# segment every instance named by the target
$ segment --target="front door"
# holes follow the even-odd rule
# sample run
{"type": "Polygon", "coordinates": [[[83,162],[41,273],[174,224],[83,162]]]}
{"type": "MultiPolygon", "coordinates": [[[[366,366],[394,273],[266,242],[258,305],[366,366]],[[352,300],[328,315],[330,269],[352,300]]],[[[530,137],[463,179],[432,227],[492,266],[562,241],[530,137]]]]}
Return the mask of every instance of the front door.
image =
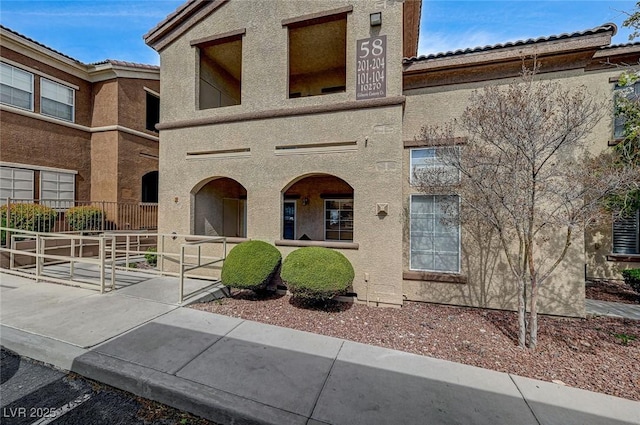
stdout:
{"type": "Polygon", "coordinates": [[[295,216],[296,214],[296,201],[285,201],[283,209],[283,239],[287,239],[291,240],[295,239],[295,234],[296,220],[295,216]]]}

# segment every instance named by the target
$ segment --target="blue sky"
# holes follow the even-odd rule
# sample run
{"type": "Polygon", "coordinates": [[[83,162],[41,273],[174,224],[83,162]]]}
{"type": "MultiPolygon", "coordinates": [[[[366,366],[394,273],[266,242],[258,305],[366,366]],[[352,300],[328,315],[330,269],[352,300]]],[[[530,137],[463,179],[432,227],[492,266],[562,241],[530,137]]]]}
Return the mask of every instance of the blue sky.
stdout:
{"type": "MultiPolygon", "coordinates": [[[[8,27],[85,63],[97,62],[106,59],[116,59],[143,63],[158,64],[158,55],[142,42],[142,35],[182,4],[184,0],[78,0],[64,1],[0,0],[0,23],[8,27]]],[[[426,54],[446,51],[584,30],[609,22],[617,23],[619,31],[613,43],[627,43],[630,30],[621,27],[625,12],[633,11],[636,1],[601,1],[578,0],[530,1],[438,1],[423,0],[419,54],[426,54]]],[[[310,0],[286,0],[291,1],[314,1],[310,0]]]]}

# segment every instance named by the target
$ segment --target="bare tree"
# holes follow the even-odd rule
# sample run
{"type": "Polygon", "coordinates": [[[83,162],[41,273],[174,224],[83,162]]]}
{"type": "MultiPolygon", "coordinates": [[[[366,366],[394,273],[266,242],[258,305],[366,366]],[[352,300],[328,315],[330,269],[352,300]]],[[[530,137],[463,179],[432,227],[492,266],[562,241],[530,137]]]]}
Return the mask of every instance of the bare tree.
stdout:
{"type": "Polygon", "coordinates": [[[462,225],[483,222],[496,232],[502,253],[515,280],[518,296],[518,343],[522,347],[528,346],[534,350],[538,342],[537,304],[539,289],[564,260],[576,236],[587,226],[594,225],[600,216],[604,198],[638,185],[639,171],[614,161],[612,152],[594,159],[588,153],[588,136],[606,110],[605,103],[594,100],[584,86],[569,90],[556,81],[538,81],[535,71],[523,68],[522,79],[502,87],[490,85],[472,94],[461,117],[445,127],[424,126],[420,137],[436,147],[438,167],[425,167],[415,175],[422,192],[432,194],[459,194],[461,208],[459,219],[462,225]],[[462,143],[460,137],[452,137],[457,130],[467,136],[462,143]],[[529,317],[525,317],[528,303],[529,317]]]}

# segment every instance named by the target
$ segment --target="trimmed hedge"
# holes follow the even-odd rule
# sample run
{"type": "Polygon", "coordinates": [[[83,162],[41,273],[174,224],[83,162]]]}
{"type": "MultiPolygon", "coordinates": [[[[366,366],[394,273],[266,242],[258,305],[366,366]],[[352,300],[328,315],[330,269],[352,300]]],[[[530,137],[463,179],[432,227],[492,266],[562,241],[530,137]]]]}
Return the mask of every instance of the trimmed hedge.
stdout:
{"type": "Polygon", "coordinates": [[[623,271],[622,270],[622,274],[626,283],[636,292],[640,295],[640,269],[628,269],[623,271]]]}
{"type": "Polygon", "coordinates": [[[67,210],[65,214],[67,222],[72,230],[78,231],[91,230],[102,230],[103,214],[102,210],[100,208],[93,206],[79,206],[77,207],[73,207],[67,210]]]}
{"type": "MultiPolygon", "coordinates": [[[[11,204],[10,209],[10,215],[9,222],[7,222],[7,205],[0,206],[0,222],[3,227],[7,227],[22,230],[41,232],[50,232],[53,228],[58,215],[54,209],[38,204],[11,204]]],[[[5,232],[1,232],[1,242],[4,246],[6,237],[5,232]]]]}
{"type": "Polygon", "coordinates": [[[351,263],[342,253],[323,247],[304,247],[291,252],[283,262],[281,276],[294,297],[307,298],[321,301],[332,298],[337,295],[345,293],[353,281],[355,275],[351,263]]]}
{"type": "Polygon", "coordinates": [[[277,271],[281,263],[282,258],[280,252],[274,246],[262,241],[247,241],[241,243],[233,248],[228,254],[223,263],[221,278],[223,284],[230,287],[242,289],[260,290],[265,288],[277,271]]]}

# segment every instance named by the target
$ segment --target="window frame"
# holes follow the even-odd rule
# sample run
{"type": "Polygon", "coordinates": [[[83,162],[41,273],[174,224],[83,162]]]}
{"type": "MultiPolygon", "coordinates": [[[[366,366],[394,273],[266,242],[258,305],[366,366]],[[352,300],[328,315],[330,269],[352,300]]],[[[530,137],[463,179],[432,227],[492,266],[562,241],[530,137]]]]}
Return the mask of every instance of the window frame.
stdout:
{"type": "MultiPolygon", "coordinates": [[[[410,149],[409,167],[410,171],[410,175],[409,177],[411,186],[417,186],[418,182],[416,180],[415,171],[418,167],[414,165],[414,154],[420,151],[433,151],[434,155],[429,158],[433,158],[432,164],[426,164],[425,163],[423,167],[419,167],[425,169],[431,167],[452,168],[450,169],[455,170],[456,176],[450,184],[456,184],[460,182],[460,170],[454,167],[443,164],[438,160],[437,155],[438,150],[447,148],[451,148],[452,146],[436,146],[432,147],[426,147],[414,148],[410,149]]],[[[460,154],[460,146],[453,146],[457,150],[457,154],[460,154]]]]}
{"type": "Polygon", "coordinates": [[[640,209],[635,211],[634,217],[630,217],[624,220],[632,222],[631,226],[635,226],[635,252],[616,252],[616,226],[618,223],[614,220],[612,220],[611,229],[612,233],[611,234],[611,251],[612,255],[618,256],[631,255],[640,255],[640,209]]]}
{"type": "MultiPolygon", "coordinates": [[[[355,210],[354,205],[354,198],[325,198],[323,207],[323,233],[324,241],[333,242],[353,242],[354,240],[355,217],[354,214],[355,210]],[[341,203],[346,202],[351,202],[352,206],[351,213],[352,211],[351,225],[351,229],[347,231],[352,234],[352,239],[327,239],[327,211],[332,209],[327,209],[327,202],[337,202],[341,203]]],[[[341,218],[339,215],[338,220],[338,228],[337,232],[339,237],[342,232],[340,229],[341,218]]],[[[338,208],[338,212],[342,211],[342,208],[338,208]]]]}
{"type": "Polygon", "coordinates": [[[75,109],[76,90],[70,86],[53,81],[44,77],[40,77],[40,113],[46,116],[64,121],[75,123],[75,109]],[[71,91],[72,104],[65,103],[48,97],[44,96],[43,83],[49,83],[58,87],[61,87],[71,91]],[[43,99],[47,99],[47,100],[71,107],[71,119],[69,119],[43,112],[43,99]]]}
{"type": "MultiPolygon", "coordinates": [[[[34,73],[30,72],[18,67],[7,63],[3,61],[0,61],[0,66],[6,66],[11,68],[12,72],[15,70],[30,75],[30,93],[29,101],[31,107],[27,108],[9,103],[1,102],[2,104],[28,111],[34,112],[35,94],[35,82],[34,73]]],[[[9,87],[18,90],[22,90],[10,85],[8,85],[9,87]]],[[[13,74],[12,77],[13,80],[13,74]]]]}
{"type": "MultiPolygon", "coordinates": [[[[74,205],[76,193],[76,174],[54,171],[40,170],[39,187],[40,200],[48,204],[53,208],[57,210],[64,210],[74,205]],[[61,190],[60,189],[60,175],[67,175],[72,177],[72,184],[71,199],[64,198],[62,200],[60,197],[61,190]],[[56,199],[48,198],[43,198],[44,186],[43,188],[45,182],[53,182],[53,180],[45,179],[47,173],[56,175],[56,199]]],[[[70,182],[61,182],[65,184],[70,182]]],[[[46,190],[50,192],[50,189],[46,190]]]]}
{"type": "MultiPolygon", "coordinates": [[[[2,166],[1,168],[4,170],[11,170],[11,179],[10,177],[11,187],[9,188],[5,187],[0,189],[11,191],[11,195],[13,195],[8,198],[19,200],[33,200],[35,193],[35,171],[30,169],[14,167],[8,167],[2,166]],[[15,197],[15,180],[15,171],[19,171],[26,172],[30,173],[31,179],[29,180],[25,179],[21,179],[21,181],[29,181],[31,186],[30,191],[30,197],[26,198],[19,198],[15,197]]],[[[2,196],[1,202],[6,200],[6,198],[2,196]]]]}
{"type": "MultiPolygon", "coordinates": [[[[436,273],[449,274],[460,274],[461,272],[462,255],[461,242],[462,239],[461,226],[458,222],[457,229],[457,255],[458,259],[457,264],[457,268],[455,271],[451,270],[444,270],[424,269],[413,267],[412,256],[413,251],[412,234],[413,201],[414,197],[430,197],[435,200],[436,197],[456,197],[458,204],[458,218],[460,214],[460,196],[456,194],[443,195],[427,194],[411,194],[409,200],[409,249],[408,253],[409,267],[409,271],[415,271],[436,273]]],[[[435,221],[433,234],[435,235],[435,221]]],[[[434,248],[434,256],[436,252],[434,248]]],[[[434,221],[435,219],[435,212],[434,215],[434,221]]]]}
{"type": "Polygon", "coordinates": [[[638,81],[633,84],[626,86],[621,86],[616,82],[614,86],[613,93],[614,100],[613,123],[612,127],[614,140],[622,140],[624,137],[624,127],[626,120],[623,119],[616,116],[616,105],[615,103],[617,96],[616,92],[628,89],[633,92],[625,96],[627,99],[632,98],[636,99],[640,98],[640,81],[638,81]],[[617,131],[619,127],[621,133],[619,135],[617,131]]]}

